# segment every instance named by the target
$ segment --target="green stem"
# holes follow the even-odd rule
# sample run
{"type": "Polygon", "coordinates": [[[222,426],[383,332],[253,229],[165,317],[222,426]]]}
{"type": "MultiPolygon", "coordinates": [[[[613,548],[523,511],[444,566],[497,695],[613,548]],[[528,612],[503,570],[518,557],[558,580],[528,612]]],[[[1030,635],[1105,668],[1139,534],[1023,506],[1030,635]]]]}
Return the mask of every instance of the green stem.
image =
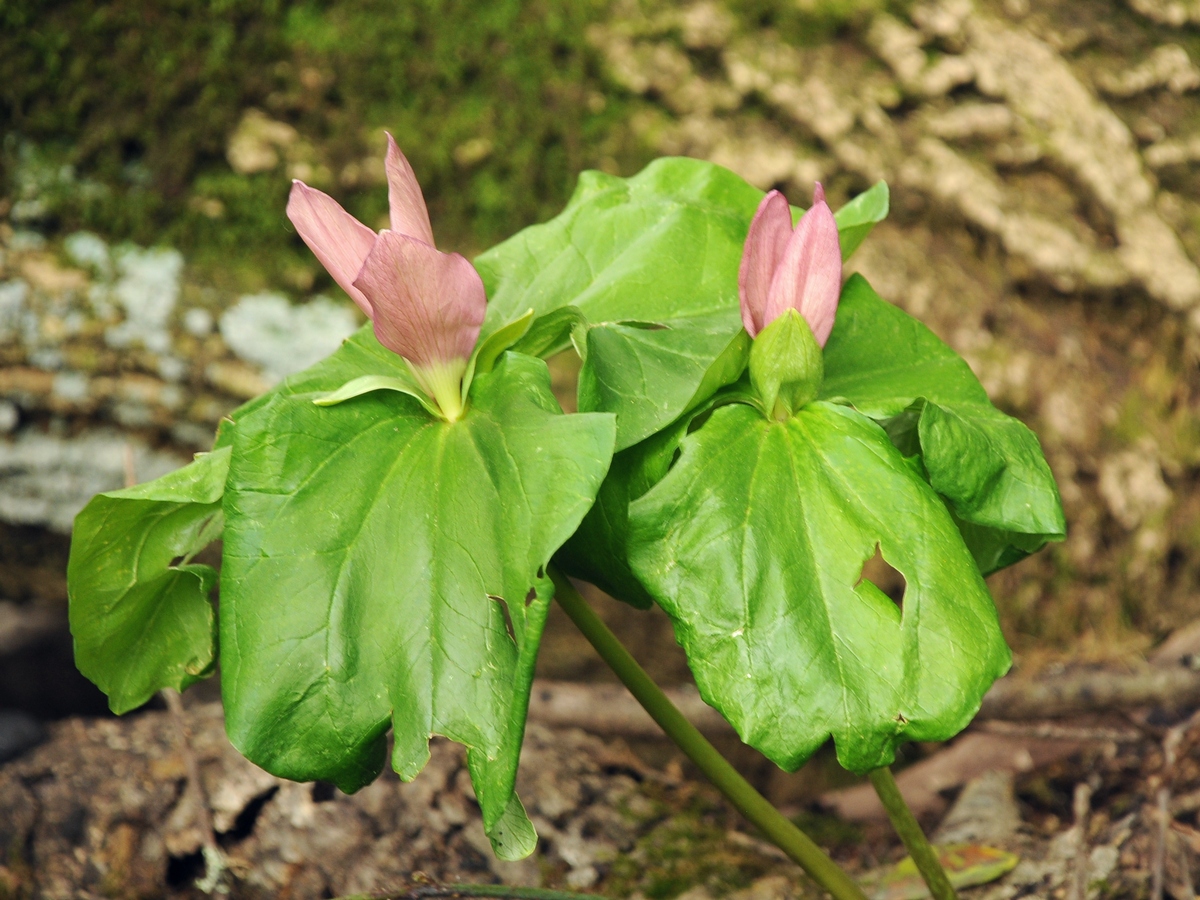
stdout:
{"type": "Polygon", "coordinates": [[[936,851],[930,844],[915,817],[903,799],[890,768],[884,767],[871,771],[868,776],[880,799],[894,828],[926,883],[934,900],[957,900],[956,893],[939,861],[936,851]]]}
{"type": "Polygon", "coordinates": [[[866,900],[866,896],[854,881],[796,826],[757,792],[678,710],[583,599],[568,579],[553,567],[550,571],[560,605],[604,660],[667,735],[748,820],[837,900],[866,900]]]}

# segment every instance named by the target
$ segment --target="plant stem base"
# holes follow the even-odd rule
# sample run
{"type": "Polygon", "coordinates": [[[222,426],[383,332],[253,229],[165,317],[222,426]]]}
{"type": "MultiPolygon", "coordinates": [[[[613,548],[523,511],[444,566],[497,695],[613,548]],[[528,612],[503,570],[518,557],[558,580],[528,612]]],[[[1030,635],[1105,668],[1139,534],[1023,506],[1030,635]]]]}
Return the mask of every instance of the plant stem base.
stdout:
{"type": "Polygon", "coordinates": [[[752,787],[679,711],[590,607],[566,577],[552,567],[550,572],[555,584],[558,602],[603,659],[667,735],[741,813],[836,900],[867,900],[861,888],[808,837],[752,787]]]}

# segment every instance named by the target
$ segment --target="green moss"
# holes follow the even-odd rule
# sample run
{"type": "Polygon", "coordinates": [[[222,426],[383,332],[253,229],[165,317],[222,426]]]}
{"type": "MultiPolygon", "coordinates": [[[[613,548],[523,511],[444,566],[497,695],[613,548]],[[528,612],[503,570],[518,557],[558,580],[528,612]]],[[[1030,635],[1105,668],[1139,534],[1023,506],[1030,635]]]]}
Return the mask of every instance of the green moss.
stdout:
{"type": "MultiPolygon", "coordinates": [[[[415,167],[429,200],[435,227],[451,241],[483,247],[561,209],[580,169],[597,165],[603,155],[623,157],[632,170],[644,161],[621,135],[628,110],[621,98],[606,95],[598,57],[583,37],[590,23],[608,15],[608,0],[497,0],[483,5],[469,0],[420,0],[400,5],[379,0],[340,0],[296,6],[289,11],[286,33],[300,61],[331,73],[330,104],[323,127],[334,166],[367,153],[380,153],[376,129],[391,128],[415,167]]],[[[350,197],[351,207],[368,221],[382,213],[379,197],[350,197]]]]}
{"type": "Polygon", "coordinates": [[[844,31],[862,26],[880,11],[900,11],[911,4],[906,0],[729,0],[729,8],[751,28],[774,28],[790,43],[813,46],[827,41],[844,31]]]}
{"type": "Polygon", "coordinates": [[[864,834],[861,827],[836,816],[809,811],[804,811],[793,818],[794,823],[816,843],[824,848],[837,847],[858,846],[863,842],[864,834]]]}
{"type": "Polygon", "coordinates": [[[145,167],[155,188],[169,199],[181,197],[198,163],[221,155],[225,137],[243,106],[263,96],[271,87],[269,63],[286,55],[281,28],[283,11],[278,0],[157,0],[142,2],[79,0],[49,3],[38,0],[13,0],[0,6],[0,31],[4,36],[0,65],[0,115],[12,130],[35,142],[70,142],[72,162],[88,175],[122,187],[137,179],[137,166],[145,167]]]}
{"type": "Polygon", "coordinates": [[[722,808],[706,795],[696,793],[683,805],[671,804],[671,813],[644,833],[633,850],[614,861],[602,885],[605,895],[626,896],[638,891],[652,900],[668,900],[695,886],[701,885],[717,897],[748,886],[753,880],[771,871],[777,864],[752,848],[730,841],[722,808]]]}
{"type": "Polygon", "coordinates": [[[349,168],[383,152],[382,129],[391,129],[410,158],[425,189],[439,241],[471,252],[559,211],[581,170],[600,165],[632,172],[649,158],[625,126],[633,99],[610,89],[603,80],[599,55],[585,40],[588,24],[608,15],[609,0],[415,0],[401,4],[383,0],[113,0],[107,2],[17,0],[0,7],[0,116],[12,125],[0,157],[0,195],[37,195],[42,226],[65,231],[86,226],[113,239],[172,243],[217,277],[275,278],[295,268],[303,249],[283,214],[289,179],[285,161],[272,171],[246,177],[234,174],[223,156],[228,139],[246,109],[254,106],[295,127],[331,180],[323,185],[365,222],[376,226],[386,214],[386,193],[376,180],[343,176],[349,168]],[[66,180],[46,175],[68,170],[66,180]]]}

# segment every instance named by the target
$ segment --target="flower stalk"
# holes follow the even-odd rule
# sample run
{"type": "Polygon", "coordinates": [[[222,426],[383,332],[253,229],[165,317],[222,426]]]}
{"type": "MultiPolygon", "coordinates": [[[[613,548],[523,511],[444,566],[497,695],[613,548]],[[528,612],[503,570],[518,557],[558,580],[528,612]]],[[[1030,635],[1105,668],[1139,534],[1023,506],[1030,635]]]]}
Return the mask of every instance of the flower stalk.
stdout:
{"type": "Polygon", "coordinates": [[[934,850],[900,792],[890,768],[885,766],[871,771],[868,776],[896,832],[901,839],[935,900],[957,900],[957,895],[934,850]]]}
{"type": "Polygon", "coordinates": [[[609,666],[667,735],[741,813],[836,900],[867,900],[863,890],[806,835],[751,786],[675,706],[590,607],[566,577],[553,566],[548,570],[554,582],[559,604],[609,666]]]}

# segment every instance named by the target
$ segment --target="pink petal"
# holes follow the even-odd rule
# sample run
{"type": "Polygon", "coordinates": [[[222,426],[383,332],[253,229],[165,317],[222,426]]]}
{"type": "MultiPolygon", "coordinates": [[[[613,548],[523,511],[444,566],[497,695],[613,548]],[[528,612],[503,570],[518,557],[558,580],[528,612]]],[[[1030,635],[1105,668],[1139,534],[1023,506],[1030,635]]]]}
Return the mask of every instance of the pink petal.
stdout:
{"type": "Polygon", "coordinates": [[[770,321],[765,318],[769,290],[774,273],[784,255],[788,240],[792,232],[791,213],[786,199],[779,191],[771,191],[762,200],[749,227],[738,276],[739,294],[743,324],[752,338],[770,321]]]}
{"type": "Polygon", "coordinates": [[[418,366],[470,357],[485,314],[486,298],[483,283],[473,266],[461,255],[443,253],[417,238],[391,231],[380,233],[354,284],[369,298],[375,313],[373,320],[379,342],[418,366]]]}
{"type": "Polygon", "coordinates": [[[335,280],[368,316],[372,318],[372,306],[363,293],[354,286],[354,280],[376,241],[376,234],[349,214],[331,197],[296,180],[293,184],[286,210],[287,214],[300,236],[335,280]]]}
{"type": "Polygon", "coordinates": [[[413,237],[433,246],[434,239],[426,205],[420,188],[410,164],[398,147],[392,135],[387,133],[388,146],[385,161],[389,190],[390,224],[393,231],[413,237]]]}
{"type": "Polygon", "coordinates": [[[819,345],[824,346],[832,329],[841,288],[842,265],[836,221],[824,198],[823,188],[817,183],[813,205],[801,219],[788,241],[783,258],[776,271],[768,292],[765,320],[768,324],[790,307],[796,309],[808,323],[819,345]]]}

